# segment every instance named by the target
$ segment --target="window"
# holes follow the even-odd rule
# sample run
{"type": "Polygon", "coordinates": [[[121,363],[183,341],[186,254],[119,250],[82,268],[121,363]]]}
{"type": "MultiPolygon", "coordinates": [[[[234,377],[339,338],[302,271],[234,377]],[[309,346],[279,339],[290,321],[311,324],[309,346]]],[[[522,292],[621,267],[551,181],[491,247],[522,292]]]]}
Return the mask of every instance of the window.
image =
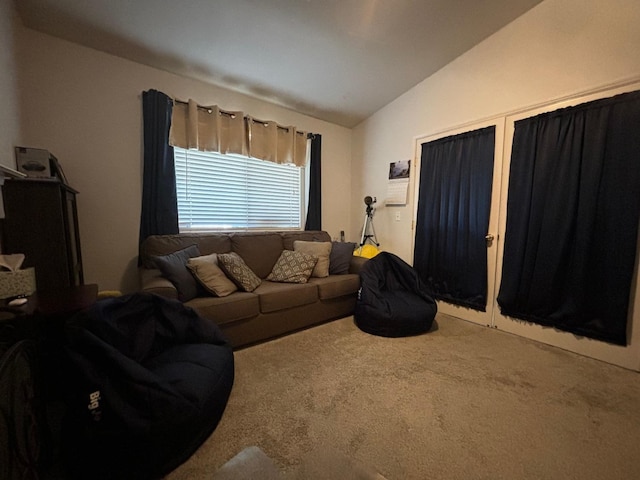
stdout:
{"type": "Polygon", "coordinates": [[[174,147],[179,220],[180,232],[222,230],[274,230],[303,229],[303,169],[290,165],[285,165],[236,155],[190,150],[174,147]]]}

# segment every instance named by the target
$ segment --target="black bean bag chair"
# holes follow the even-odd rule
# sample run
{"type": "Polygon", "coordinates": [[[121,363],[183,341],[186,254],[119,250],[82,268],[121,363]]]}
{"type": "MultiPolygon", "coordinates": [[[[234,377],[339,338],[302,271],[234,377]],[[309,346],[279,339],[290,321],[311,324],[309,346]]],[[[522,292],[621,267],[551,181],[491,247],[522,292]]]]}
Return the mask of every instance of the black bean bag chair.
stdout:
{"type": "Polygon", "coordinates": [[[234,380],[234,359],[231,347],[215,324],[200,317],[197,313],[180,302],[149,294],[134,294],[121,297],[100,300],[89,310],[74,317],[65,327],[67,369],[65,389],[67,413],[62,425],[62,445],[69,477],[83,479],[150,479],[162,477],[189,458],[216,428],[226,406],[234,380]]]}
{"type": "Polygon", "coordinates": [[[366,262],[360,272],[361,286],[355,308],[354,317],[356,325],[365,332],[383,337],[399,337],[415,335],[429,331],[437,311],[436,303],[413,268],[397,256],[388,252],[381,252],[366,262]]]}

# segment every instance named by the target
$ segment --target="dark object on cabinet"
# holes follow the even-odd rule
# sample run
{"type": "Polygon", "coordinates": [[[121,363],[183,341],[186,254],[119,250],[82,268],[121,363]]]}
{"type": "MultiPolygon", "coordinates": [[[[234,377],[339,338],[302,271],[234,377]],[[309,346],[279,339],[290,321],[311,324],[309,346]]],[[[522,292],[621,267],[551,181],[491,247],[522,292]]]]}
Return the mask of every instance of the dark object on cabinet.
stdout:
{"type": "Polygon", "coordinates": [[[84,284],[76,202],[77,191],[61,183],[56,179],[24,180],[6,180],[3,189],[5,216],[3,227],[3,254],[20,253],[26,254],[23,268],[35,267],[37,290],[50,290],[84,284]]]}

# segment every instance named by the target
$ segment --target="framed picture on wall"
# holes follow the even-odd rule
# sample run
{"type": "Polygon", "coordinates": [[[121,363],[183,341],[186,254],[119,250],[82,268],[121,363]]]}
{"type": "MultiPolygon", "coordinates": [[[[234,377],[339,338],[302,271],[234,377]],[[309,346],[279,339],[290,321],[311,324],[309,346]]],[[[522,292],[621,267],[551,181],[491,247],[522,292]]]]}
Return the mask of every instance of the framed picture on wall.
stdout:
{"type": "Polygon", "coordinates": [[[410,159],[405,161],[399,161],[390,163],[389,174],[389,180],[402,179],[408,179],[410,176],[410,159]]]}
{"type": "Polygon", "coordinates": [[[391,205],[402,206],[407,204],[407,196],[410,174],[410,160],[400,161],[390,163],[389,168],[389,176],[387,191],[387,196],[385,200],[385,205],[391,205]]]}

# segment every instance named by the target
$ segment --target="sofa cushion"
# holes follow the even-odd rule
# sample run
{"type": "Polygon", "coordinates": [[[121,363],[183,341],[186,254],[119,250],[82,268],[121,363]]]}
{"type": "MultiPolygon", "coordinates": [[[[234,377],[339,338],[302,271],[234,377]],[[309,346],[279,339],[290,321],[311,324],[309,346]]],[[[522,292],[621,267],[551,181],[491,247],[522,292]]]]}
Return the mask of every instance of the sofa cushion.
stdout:
{"type": "Polygon", "coordinates": [[[244,261],[257,276],[263,279],[269,274],[283,249],[282,235],[276,233],[236,233],[231,236],[232,247],[232,251],[240,255],[244,261]]]}
{"type": "Polygon", "coordinates": [[[287,250],[283,250],[272,271],[266,279],[273,282],[296,283],[306,283],[311,275],[314,268],[317,262],[317,257],[304,253],[287,250]]]}
{"type": "Polygon", "coordinates": [[[294,241],[294,251],[303,253],[317,257],[318,260],[311,274],[312,277],[327,277],[329,274],[329,263],[332,246],[331,242],[324,242],[294,241]]]}
{"type": "Polygon", "coordinates": [[[360,286],[360,279],[358,274],[347,274],[343,275],[334,275],[323,278],[310,278],[309,283],[318,287],[318,295],[320,300],[327,300],[353,294],[357,292],[360,286]]]}
{"type": "Polygon", "coordinates": [[[183,234],[165,235],[153,235],[146,238],[143,242],[140,249],[140,260],[143,267],[152,269],[156,267],[152,257],[169,254],[185,248],[191,245],[197,245],[201,254],[220,253],[226,253],[231,251],[231,241],[228,234],[192,233],[181,233],[183,234]]]}
{"type": "Polygon", "coordinates": [[[283,245],[284,249],[291,250],[295,250],[293,245],[295,241],[310,241],[320,242],[331,241],[331,237],[328,233],[324,231],[314,230],[310,230],[306,231],[296,231],[284,232],[282,233],[283,245]]]}
{"type": "Polygon", "coordinates": [[[261,284],[261,279],[251,270],[237,253],[232,252],[225,254],[218,254],[218,263],[230,279],[243,291],[250,292],[256,289],[261,284]]]}
{"type": "Polygon", "coordinates": [[[266,280],[253,292],[258,295],[260,304],[260,311],[263,313],[268,313],[314,303],[318,300],[318,292],[316,286],[308,283],[302,284],[288,284],[272,282],[266,280]]]}
{"type": "Polygon", "coordinates": [[[223,297],[228,295],[238,290],[238,288],[234,282],[230,280],[218,265],[217,254],[213,254],[191,258],[187,262],[187,267],[206,290],[216,296],[223,297]]]}
{"type": "Polygon", "coordinates": [[[154,257],[154,263],[162,273],[162,275],[173,283],[178,292],[178,297],[182,302],[187,301],[199,295],[201,291],[198,286],[198,283],[186,266],[187,262],[190,258],[200,256],[200,251],[196,245],[192,245],[184,249],[174,252],[170,254],[154,257]]]}
{"type": "Polygon", "coordinates": [[[350,265],[356,245],[355,243],[349,242],[333,242],[330,255],[329,270],[329,275],[340,275],[349,273],[349,269],[350,265]]]}
{"type": "Polygon", "coordinates": [[[185,303],[186,305],[195,309],[198,313],[206,318],[214,320],[216,324],[223,325],[237,321],[254,317],[260,314],[260,305],[258,296],[253,293],[243,292],[238,291],[231,295],[224,297],[203,297],[195,298],[185,303]]]}

